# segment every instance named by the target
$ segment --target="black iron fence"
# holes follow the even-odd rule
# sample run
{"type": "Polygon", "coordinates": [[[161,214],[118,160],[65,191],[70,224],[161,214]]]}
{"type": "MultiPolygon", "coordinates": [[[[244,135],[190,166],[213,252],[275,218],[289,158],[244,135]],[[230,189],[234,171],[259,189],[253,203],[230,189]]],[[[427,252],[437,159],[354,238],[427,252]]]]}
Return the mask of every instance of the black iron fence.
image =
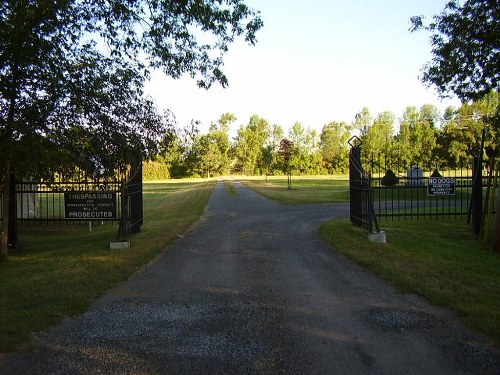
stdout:
{"type": "MultiPolygon", "coordinates": [[[[94,179],[83,173],[76,173],[69,177],[56,175],[49,181],[31,181],[27,179],[16,179],[14,174],[11,178],[9,214],[9,244],[15,248],[17,240],[17,224],[49,224],[80,225],[95,221],[102,223],[119,223],[118,239],[123,240],[128,234],[138,232],[143,223],[143,204],[142,169],[140,166],[121,173],[117,172],[115,176],[108,178],[94,179]]],[[[0,194],[0,221],[2,220],[3,202],[0,194]]]]}
{"type": "Polygon", "coordinates": [[[374,228],[379,231],[377,219],[386,220],[437,218],[444,220],[462,218],[471,224],[473,233],[480,234],[486,222],[492,220],[495,214],[494,207],[495,194],[498,194],[498,173],[494,173],[494,160],[485,161],[481,158],[472,158],[461,167],[444,170],[422,168],[418,165],[389,164],[381,157],[364,158],[361,163],[361,141],[355,136],[349,141],[351,147],[350,158],[350,214],[352,223],[373,232],[374,228]]]}
{"type": "Polygon", "coordinates": [[[388,220],[438,218],[444,220],[462,218],[470,224],[474,233],[479,234],[481,225],[495,215],[494,206],[494,197],[497,180],[490,169],[490,165],[479,158],[471,158],[468,162],[456,168],[440,170],[436,169],[424,168],[416,164],[405,166],[401,164],[389,165],[379,158],[371,158],[367,161],[373,198],[373,207],[377,218],[388,220]]]}

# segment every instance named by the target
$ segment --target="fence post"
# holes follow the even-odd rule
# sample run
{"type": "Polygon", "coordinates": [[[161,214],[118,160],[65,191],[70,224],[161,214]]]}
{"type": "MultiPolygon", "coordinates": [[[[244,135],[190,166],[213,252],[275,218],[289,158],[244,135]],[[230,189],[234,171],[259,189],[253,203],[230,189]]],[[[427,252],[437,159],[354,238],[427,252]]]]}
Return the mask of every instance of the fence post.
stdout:
{"type": "Polygon", "coordinates": [[[473,172],[474,179],[473,183],[472,194],[472,231],[474,235],[479,235],[480,231],[482,215],[483,204],[482,179],[482,172],[483,168],[482,157],[480,156],[474,159],[475,166],[473,172]]]}
{"type": "Polygon", "coordinates": [[[122,178],[120,197],[121,195],[120,204],[120,211],[121,216],[120,221],[117,238],[117,241],[123,241],[126,239],[127,231],[127,226],[128,208],[126,192],[127,187],[126,186],[126,180],[122,178]]]}
{"type": "Polygon", "coordinates": [[[8,194],[10,194],[8,212],[9,210],[9,216],[8,241],[8,245],[9,249],[15,249],[17,246],[18,235],[17,228],[17,205],[16,182],[15,172],[10,172],[10,183],[8,188],[9,190],[8,194]]]}
{"type": "Polygon", "coordinates": [[[133,175],[131,179],[130,183],[132,190],[131,194],[130,209],[131,226],[130,230],[132,233],[136,233],[140,232],[143,221],[143,198],[142,163],[139,163],[139,165],[136,169],[131,171],[133,175]]]}
{"type": "Polygon", "coordinates": [[[485,137],[485,130],[483,129],[482,133],[481,144],[478,157],[474,157],[473,168],[473,184],[471,201],[472,217],[472,231],[474,235],[479,235],[481,226],[483,202],[482,203],[483,194],[482,190],[483,186],[482,176],[483,166],[483,157],[485,137]]]}
{"type": "Polygon", "coordinates": [[[361,224],[360,219],[359,219],[362,215],[362,210],[361,185],[361,177],[360,172],[357,167],[356,163],[360,158],[360,147],[357,145],[353,145],[350,150],[349,167],[350,195],[350,220],[353,225],[360,226],[361,224]]]}

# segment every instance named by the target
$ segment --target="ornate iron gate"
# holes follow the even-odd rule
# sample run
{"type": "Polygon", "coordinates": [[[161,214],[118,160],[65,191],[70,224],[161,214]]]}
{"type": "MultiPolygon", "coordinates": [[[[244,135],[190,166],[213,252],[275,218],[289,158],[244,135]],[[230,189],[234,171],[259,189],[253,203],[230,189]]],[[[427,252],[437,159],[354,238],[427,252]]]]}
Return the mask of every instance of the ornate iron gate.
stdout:
{"type": "MultiPolygon", "coordinates": [[[[69,177],[56,176],[49,181],[31,181],[27,179],[15,180],[14,175],[11,179],[9,214],[9,246],[15,249],[17,242],[17,224],[42,224],[57,223],[69,225],[86,223],[92,221],[119,223],[118,239],[123,240],[131,233],[139,232],[143,222],[143,194],[142,165],[130,168],[126,173],[117,173],[114,177],[105,179],[97,179],[91,178],[82,172],[69,177]],[[107,204],[113,206],[113,214],[107,215],[99,215],[89,214],[89,207],[77,208],[86,204],[81,201],[73,202],[75,216],[68,218],[68,198],[84,200],[85,195],[109,195],[106,202],[99,201],[96,205],[103,205],[107,204]]],[[[2,200],[0,194],[0,222],[2,210],[2,200]]]]}
{"type": "Polygon", "coordinates": [[[349,176],[350,198],[350,219],[353,225],[367,229],[369,232],[373,232],[375,227],[376,232],[380,232],[373,205],[373,192],[371,186],[371,177],[364,169],[361,162],[361,147],[362,141],[357,137],[353,135],[348,142],[351,148],[349,156],[349,176]]]}

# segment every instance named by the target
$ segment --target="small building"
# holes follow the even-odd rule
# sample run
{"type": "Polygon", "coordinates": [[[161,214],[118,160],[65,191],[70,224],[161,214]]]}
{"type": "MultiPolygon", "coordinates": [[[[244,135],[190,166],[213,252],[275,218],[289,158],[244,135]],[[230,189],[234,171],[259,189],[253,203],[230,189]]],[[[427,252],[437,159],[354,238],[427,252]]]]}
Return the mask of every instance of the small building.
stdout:
{"type": "Polygon", "coordinates": [[[425,186],[425,182],[423,174],[424,174],[423,169],[419,168],[417,165],[413,165],[415,166],[410,167],[407,172],[407,184],[410,186],[425,186]]]}

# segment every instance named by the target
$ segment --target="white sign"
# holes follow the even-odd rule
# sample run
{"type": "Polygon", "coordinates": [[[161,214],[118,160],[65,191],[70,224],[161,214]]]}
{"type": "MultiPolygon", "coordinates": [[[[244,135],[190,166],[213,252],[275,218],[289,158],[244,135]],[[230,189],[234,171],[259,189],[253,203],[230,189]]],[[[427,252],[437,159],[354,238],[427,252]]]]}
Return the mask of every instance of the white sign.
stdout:
{"type": "Polygon", "coordinates": [[[428,196],[446,196],[455,195],[455,178],[443,177],[429,177],[427,185],[427,192],[428,196]]]}

